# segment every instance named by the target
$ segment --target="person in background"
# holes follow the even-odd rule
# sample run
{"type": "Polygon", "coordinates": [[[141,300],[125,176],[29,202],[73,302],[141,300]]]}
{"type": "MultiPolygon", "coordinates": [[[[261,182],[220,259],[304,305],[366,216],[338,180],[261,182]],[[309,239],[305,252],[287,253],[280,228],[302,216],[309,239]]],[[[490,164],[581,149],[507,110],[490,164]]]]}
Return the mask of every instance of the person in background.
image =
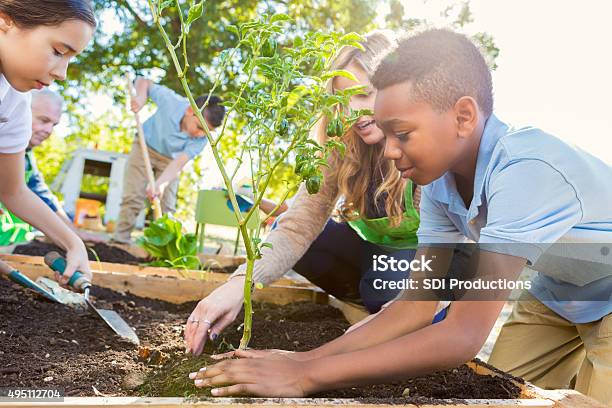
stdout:
{"type": "MultiPolygon", "coordinates": [[[[134,112],[139,112],[150,98],[157,106],[157,110],[143,125],[144,136],[155,178],[155,185],[149,185],[138,137],[135,138],[124,175],[124,187],[119,217],[113,240],[119,243],[131,244],[131,233],[135,226],[136,218],[145,206],[145,199],[160,198],[163,214],[175,212],[180,173],[185,165],[201,153],[207,143],[205,132],[187,99],[168,88],[139,76],[134,83],[136,95],[131,102],[131,107],[134,112]]],[[[225,116],[225,109],[219,97],[202,95],[196,99],[196,104],[200,108],[209,130],[213,130],[222,124],[225,116]]]]}
{"type": "MultiPolygon", "coordinates": [[[[52,135],[53,130],[60,121],[62,113],[63,101],[60,95],[47,89],[32,92],[32,100],[31,104],[32,116],[32,131],[30,140],[25,153],[25,167],[26,183],[29,189],[37,195],[52,211],[84,241],[95,242],[104,242],[103,238],[89,232],[77,229],[64,210],[56,197],[45,182],[44,178],[37,165],[33,150],[39,146],[52,135]]],[[[32,238],[32,227],[5,209],[0,217],[0,246],[6,246],[28,241],[32,238]]]]}

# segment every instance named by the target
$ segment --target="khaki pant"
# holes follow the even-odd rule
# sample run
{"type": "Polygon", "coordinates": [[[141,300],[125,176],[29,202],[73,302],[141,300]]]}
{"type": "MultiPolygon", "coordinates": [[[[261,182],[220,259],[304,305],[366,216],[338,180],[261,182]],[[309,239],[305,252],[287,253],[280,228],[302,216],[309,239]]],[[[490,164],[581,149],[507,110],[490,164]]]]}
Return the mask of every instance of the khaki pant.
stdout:
{"type": "MultiPolygon", "coordinates": [[[[142,157],[142,152],[137,137],[132,146],[127,163],[127,168],[124,175],[124,181],[122,199],[117,227],[113,239],[122,242],[129,242],[131,233],[135,226],[136,220],[139,214],[145,206],[146,194],[146,188],[148,181],[144,161],[142,157]]],[[[167,185],[161,198],[161,207],[164,214],[176,211],[176,203],[179,180],[178,177],[167,185]]],[[[171,159],[164,156],[149,148],[148,151],[155,178],[158,178],[171,161],[171,159]]]]}
{"type": "Polygon", "coordinates": [[[612,406],[612,313],[597,321],[585,324],[574,324],[561,317],[529,294],[524,292],[521,301],[516,302],[512,314],[503,327],[489,359],[489,363],[516,376],[522,377],[540,387],[547,389],[565,389],[572,388],[605,404],[612,406]]]}

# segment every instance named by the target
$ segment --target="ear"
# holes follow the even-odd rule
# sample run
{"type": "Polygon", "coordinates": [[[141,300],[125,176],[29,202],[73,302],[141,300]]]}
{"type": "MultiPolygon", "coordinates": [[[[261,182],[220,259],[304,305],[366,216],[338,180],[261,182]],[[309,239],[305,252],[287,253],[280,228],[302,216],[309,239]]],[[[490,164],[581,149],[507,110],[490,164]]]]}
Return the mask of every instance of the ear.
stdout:
{"type": "Polygon", "coordinates": [[[453,109],[457,127],[457,132],[459,137],[465,138],[469,137],[474,132],[478,125],[480,116],[480,111],[477,103],[475,99],[469,96],[463,96],[455,104],[453,109]]]}
{"type": "Polygon", "coordinates": [[[5,32],[6,32],[13,27],[14,27],[14,23],[12,19],[5,13],[4,12],[0,12],[0,31],[5,32]]]}

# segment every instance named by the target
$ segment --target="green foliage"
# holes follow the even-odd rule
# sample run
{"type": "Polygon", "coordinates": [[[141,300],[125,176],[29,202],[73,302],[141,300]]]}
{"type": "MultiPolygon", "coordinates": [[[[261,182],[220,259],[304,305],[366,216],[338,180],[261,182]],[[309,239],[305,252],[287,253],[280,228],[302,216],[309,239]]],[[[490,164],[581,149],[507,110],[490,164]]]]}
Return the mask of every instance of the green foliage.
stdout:
{"type": "Polygon", "coordinates": [[[149,265],[156,266],[185,269],[200,269],[201,264],[197,255],[197,240],[195,234],[188,233],[183,235],[182,226],[180,222],[166,214],[157,220],[152,222],[144,231],[144,235],[135,242],[146,251],[155,259],[149,265]]]}
{"type": "MultiPolygon", "coordinates": [[[[361,49],[361,37],[354,33],[343,34],[338,32],[307,32],[295,37],[290,45],[285,34],[289,25],[296,23],[286,14],[264,15],[260,18],[227,27],[236,37],[236,45],[219,53],[220,68],[208,96],[224,81],[223,74],[227,66],[238,66],[242,75],[234,78],[238,89],[227,93],[226,100],[227,115],[217,137],[210,132],[191,92],[187,38],[191,25],[197,22],[199,15],[184,22],[182,9],[177,1],[181,30],[177,37],[171,37],[164,22],[164,6],[149,0],[149,6],[177,73],[179,81],[208,139],[217,165],[222,175],[241,233],[247,254],[247,267],[245,283],[245,313],[244,332],[240,347],[245,349],[250,339],[252,316],[251,299],[253,263],[260,256],[262,248],[268,246],[259,236],[259,230],[253,235],[246,226],[250,218],[259,211],[259,204],[278,168],[296,163],[293,178],[284,181],[286,188],[283,200],[297,188],[297,182],[305,181],[309,193],[318,193],[323,177],[320,167],[326,166],[329,153],[343,145],[339,137],[363,115],[363,111],[351,112],[347,104],[352,96],[364,92],[363,87],[356,86],[333,94],[328,92],[326,85],[329,80],[339,76],[355,79],[350,72],[343,70],[330,70],[331,62],[345,45],[361,49]],[[228,119],[235,115],[243,126],[238,133],[240,148],[238,167],[244,162],[251,168],[251,183],[255,200],[253,207],[243,216],[238,206],[232,183],[239,167],[229,174],[219,150],[219,144],[226,134],[228,119]],[[333,118],[335,143],[328,143],[322,146],[310,138],[313,128],[324,117],[333,118]]],[[[197,5],[191,4],[190,13],[197,5]]]]}

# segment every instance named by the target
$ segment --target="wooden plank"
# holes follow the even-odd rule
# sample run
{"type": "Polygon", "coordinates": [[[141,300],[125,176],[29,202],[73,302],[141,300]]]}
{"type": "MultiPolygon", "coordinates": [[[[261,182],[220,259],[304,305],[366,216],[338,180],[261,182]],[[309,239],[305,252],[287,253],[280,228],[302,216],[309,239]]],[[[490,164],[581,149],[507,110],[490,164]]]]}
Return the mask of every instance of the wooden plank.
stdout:
{"type": "Polygon", "coordinates": [[[219,255],[199,254],[198,253],[198,257],[203,264],[207,266],[209,265],[213,267],[221,268],[228,267],[237,267],[246,262],[246,258],[239,256],[219,255]]]}
{"type": "MultiPolygon", "coordinates": [[[[314,406],[326,408],[358,406],[362,408],[377,408],[391,405],[381,404],[364,404],[354,400],[346,399],[274,398],[250,398],[246,399],[224,398],[211,398],[204,400],[196,400],[180,398],[151,398],[129,397],[66,397],[64,402],[16,403],[0,402],[0,407],[30,407],[34,408],[47,407],[75,408],[86,407],[123,408],[127,406],[131,408],[137,407],[174,408],[179,407],[183,408],[200,406],[212,406],[216,408],[233,408],[237,406],[248,408],[310,407],[314,406]]],[[[466,404],[456,404],[451,399],[439,405],[419,405],[407,404],[401,406],[413,408],[453,407],[464,408],[526,407],[535,408],[553,408],[553,401],[540,399],[534,400],[518,399],[520,400],[466,400],[466,404]]]]}
{"type": "MultiPolygon", "coordinates": [[[[142,275],[150,275],[163,277],[166,276],[178,278],[197,279],[204,279],[211,281],[223,283],[229,278],[230,274],[215,272],[216,271],[181,270],[159,267],[154,267],[143,265],[131,265],[93,261],[90,261],[90,268],[92,271],[109,272],[117,272],[142,275]]],[[[45,266],[43,257],[23,255],[7,254],[0,254],[0,258],[10,263],[37,265],[45,266]]],[[[315,288],[311,283],[298,282],[288,278],[282,278],[273,283],[278,285],[315,288]]]]}
{"type": "Polygon", "coordinates": [[[606,408],[605,405],[575,390],[542,390],[543,395],[555,401],[554,408],[606,408]]]}
{"type": "MultiPolygon", "coordinates": [[[[165,270],[162,276],[147,274],[139,274],[132,270],[128,273],[114,272],[92,268],[93,280],[97,286],[103,287],[120,292],[128,292],[137,296],[161,300],[173,303],[181,303],[200,300],[226,281],[228,275],[222,274],[197,272],[185,275],[172,270],[165,270]]],[[[253,295],[253,300],[283,305],[300,301],[327,304],[327,295],[319,289],[274,284],[260,290],[256,290],[253,295]]],[[[0,258],[29,277],[34,280],[41,276],[52,278],[54,273],[42,262],[41,257],[30,257],[36,259],[24,259],[34,263],[26,262],[20,257],[16,262],[14,256],[0,255],[0,258]]],[[[114,266],[120,264],[109,264],[114,266]]]]}
{"type": "Polygon", "coordinates": [[[346,302],[341,301],[333,296],[329,296],[329,304],[334,307],[340,310],[344,315],[348,322],[352,325],[362,320],[371,314],[365,309],[365,307],[346,302]]]}

